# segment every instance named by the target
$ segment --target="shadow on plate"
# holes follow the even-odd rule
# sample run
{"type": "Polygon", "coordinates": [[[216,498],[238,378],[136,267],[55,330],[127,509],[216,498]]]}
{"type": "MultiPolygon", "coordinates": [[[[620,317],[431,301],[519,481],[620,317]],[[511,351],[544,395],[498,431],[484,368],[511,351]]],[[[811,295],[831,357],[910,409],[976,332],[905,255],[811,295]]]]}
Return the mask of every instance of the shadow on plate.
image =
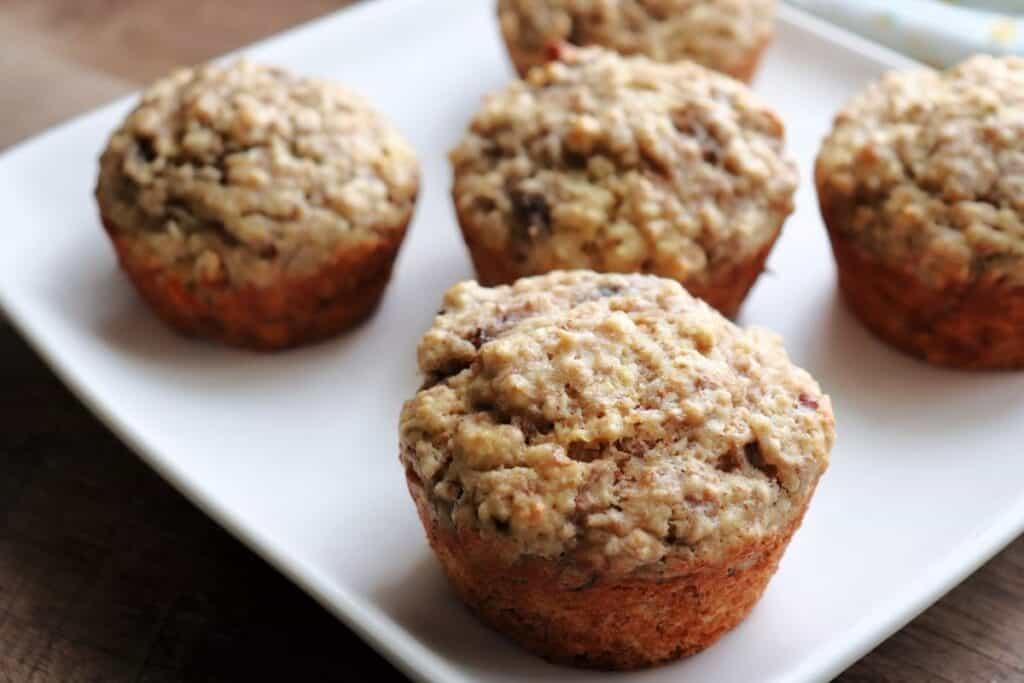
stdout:
{"type": "Polygon", "coordinates": [[[378,605],[418,640],[443,659],[469,671],[471,679],[484,680],[488,674],[514,672],[520,678],[532,680],[562,680],[569,670],[551,664],[521,649],[514,643],[482,624],[461,602],[449,586],[436,560],[429,550],[425,549],[419,559],[410,564],[406,575],[394,585],[379,586],[374,596],[378,605]]]}
{"type": "Polygon", "coordinates": [[[810,331],[814,336],[801,361],[833,398],[840,426],[844,415],[856,413],[871,421],[902,423],[908,430],[919,429],[956,431],[965,423],[974,424],[1002,420],[1008,414],[1019,410],[1019,398],[1024,387],[1024,374],[1009,372],[971,372],[934,367],[890,347],[863,327],[835,293],[822,299],[822,308],[815,318],[820,321],[819,329],[810,331]]]}
{"type": "MultiPolygon", "coordinates": [[[[63,276],[60,282],[46,283],[42,291],[49,304],[67,318],[75,331],[93,339],[113,352],[144,364],[148,372],[161,373],[169,380],[202,387],[270,388],[272,384],[279,387],[282,378],[315,374],[317,380],[335,376],[335,381],[343,380],[348,384],[373,381],[373,372],[380,372],[380,354],[373,341],[384,328],[398,324],[394,301],[397,292],[391,287],[377,312],[359,326],[336,337],[308,346],[281,352],[264,353],[226,347],[198,339],[190,339],[173,332],[149,310],[111,258],[102,262],[92,258],[72,259],[61,268],[63,276]],[[69,291],[79,293],[70,297],[69,291]]],[[[390,373],[399,372],[415,378],[415,338],[407,342],[409,351],[383,365],[390,373]]]]}

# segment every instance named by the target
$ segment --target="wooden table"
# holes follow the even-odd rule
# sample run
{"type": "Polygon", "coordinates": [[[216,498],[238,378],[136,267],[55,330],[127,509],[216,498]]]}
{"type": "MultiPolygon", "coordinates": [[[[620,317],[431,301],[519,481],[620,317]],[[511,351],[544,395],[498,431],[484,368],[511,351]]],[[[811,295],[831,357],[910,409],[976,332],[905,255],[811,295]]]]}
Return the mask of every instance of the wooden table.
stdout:
{"type": "MultiPolygon", "coordinates": [[[[0,682],[97,681],[345,680],[358,668],[338,655],[354,650],[368,671],[397,675],[391,667],[323,610],[191,506],[147,468],[76,401],[6,323],[0,322],[0,533],[0,682]]],[[[3,0],[0,11],[0,147],[128,91],[179,64],[194,63],[347,4],[344,0],[261,0],[235,4],[215,0],[3,0]]],[[[1024,539],[1019,539],[974,576],[839,678],[845,683],[860,681],[1024,681],[1024,539]]]]}

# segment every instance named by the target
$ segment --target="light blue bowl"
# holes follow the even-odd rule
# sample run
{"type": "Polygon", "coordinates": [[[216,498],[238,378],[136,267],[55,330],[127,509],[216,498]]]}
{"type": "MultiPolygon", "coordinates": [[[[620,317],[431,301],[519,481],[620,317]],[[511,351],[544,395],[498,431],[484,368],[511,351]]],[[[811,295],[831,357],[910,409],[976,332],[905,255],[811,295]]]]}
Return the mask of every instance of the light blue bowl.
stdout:
{"type": "Polygon", "coordinates": [[[1006,54],[1024,54],[1024,0],[965,0],[944,2],[937,0],[789,0],[792,4],[823,18],[931,65],[946,66],[957,63],[975,53],[1006,54]]]}

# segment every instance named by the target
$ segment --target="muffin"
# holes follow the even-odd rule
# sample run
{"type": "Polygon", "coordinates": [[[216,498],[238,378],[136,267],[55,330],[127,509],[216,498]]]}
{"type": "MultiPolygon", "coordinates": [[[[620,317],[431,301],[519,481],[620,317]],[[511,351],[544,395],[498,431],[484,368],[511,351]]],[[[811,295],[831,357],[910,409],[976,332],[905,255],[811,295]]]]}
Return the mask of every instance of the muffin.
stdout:
{"type": "Polygon", "coordinates": [[[821,211],[830,236],[844,299],[867,327],[894,346],[937,365],[965,368],[1018,368],[1024,366],[1024,70],[1024,59],[979,56],[945,72],[922,69],[888,75],[851,100],[840,113],[818,156],[815,175],[821,211]]]}
{"type": "Polygon", "coordinates": [[[412,213],[418,189],[418,167],[413,148],[367,102],[339,85],[243,61],[227,66],[211,65],[181,70],[147,88],[138,105],[112,135],[101,158],[96,196],[102,220],[123,268],[154,312],[181,333],[262,350],[289,347],[329,336],[369,316],[381,298],[412,213]]]}
{"type": "Polygon", "coordinates": [[[642,57],[625,58],[599,48],[567,49],[560,60],[532,71],[529,76],[488,97],[463,140],[450,154],[454,170],[453,196],[458,218],[480,282],[489,286],[558,269],[590,269],[602,272],[641,272],[671,277],[730,317],[735,314],[757,278],[792,206],[798,179],[795,165],[784,152],[784,128],[780,118],[744,85],[692,63],[661,64],[642,57]]]}
{"type": "Polygon", "coordinates": [[[400,450],[408,486],[432,547],[457,594],[487,623],[545,658],[581,666],[617,669],[637,668],[696,653],[740,622],[760,597],[793,533],[799,526],[827,461],[835,432],[830,400],[806,372],[791,365],[777,336],[764,330],[738,328],[671,280],[651,276],[568,271],[527,278],[491,289],[467,281],[449,289],[434,324],[420,341],[417,358],[426,382],[401,413],[400,450]]]}
{"type": "Polygon", "coordinates": [[[751,80],[764,50],[771,41],[774,32],[775,0],[610,0],[599,2],[592,0],[498,0],[498,13],[501,30],[512,61],[521,75],[526,75],[530,68],[543,64],[549,59],[548,48],[563,42],[579,46],[600,46],[628,55],[642,55],[661,62],[693,61],[744,81],[751,80]]]}

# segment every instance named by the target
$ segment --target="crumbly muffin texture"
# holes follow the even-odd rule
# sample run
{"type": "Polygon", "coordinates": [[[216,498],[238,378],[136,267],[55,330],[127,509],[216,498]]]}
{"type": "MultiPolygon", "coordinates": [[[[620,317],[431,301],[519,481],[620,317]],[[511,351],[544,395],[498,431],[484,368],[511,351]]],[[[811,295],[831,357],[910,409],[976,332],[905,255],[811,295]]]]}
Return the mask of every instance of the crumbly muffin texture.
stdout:
{"type": "Polygon", "coordinates": [[[279,69],[239,61],[227,66],[213,64],[179,71],[159,81],[143,93],[140,103],[113,135],[103,155],[97,195],[105,219],[133,241],[146,259],[176,268],[185,281],[215,282],[231,286],[263,286],[282,277],[306,277],[331,260],[338,249],[380,239],[395,240],[409,222],[418,188],[417,163],[413,149],[387,121],[358,96],[335,83],[293,75],[279,69]]]}
{"type": "Polygon", "coordinates": [[[659,61],[669,62],[691,60],[725,73],[740,74],[746,68],[752,53],[756,53],[770,41],[773,31],[775,0],[499,0],[499,18],[504,35],[510,44],[525,52],[541,55],[547,46],[563,41],[578,45],[598,45],[626,54],[641,54],[659,61]]]}
{"type": "Polygon", "coordinates": [[[442,310],[419,344],[418,360],[427,383],[402,409],[401,456],[409,477],[422,487],[443,523],[474,529],[501,540],[509,561],[521,556],[564,557],[601,570],[625,572],[670,561],[713,562],[782,532],[799,519],[827,463],[834,432],[830,400],[808,374],[790,363],[777,336],[761,329],[740,329],[670,280],[641,275],[602,275],[578,270],[522,279],[513,285],[489,288],[465,281],[445,294],[442,310]]]}
{"type": "Polygon", "coordinates": [[[1024,58],[977,56],[945,72],[924,69],[889,74],[848,103],[837,117],[834,129],[824,142],[817,163],[816,175],[822,206],[847,216],[842,233],[888,265],[916,273],[925,283],[938,288],[963,284],[984,275],[1019,287],[1024,281],[1024,58]]]}
{"type": "Polygon", "coordinates": [[[694,283],[707,283],[715,274],[743,263],[772,240],[792,210],[797,178],[795,164],[784,155],[784,127],[778,116],[742,84],[692,63],[662,64],[643,58],[625,58],[597,48],[563,50],[562,60],[532,71],[528,78],[486,98],[467,135],[450,155],[454,168],[454,200],[467,241],[493,252],[505,252],[522,275],[582,267],[605,272],[646,272],[694,283]]]}

